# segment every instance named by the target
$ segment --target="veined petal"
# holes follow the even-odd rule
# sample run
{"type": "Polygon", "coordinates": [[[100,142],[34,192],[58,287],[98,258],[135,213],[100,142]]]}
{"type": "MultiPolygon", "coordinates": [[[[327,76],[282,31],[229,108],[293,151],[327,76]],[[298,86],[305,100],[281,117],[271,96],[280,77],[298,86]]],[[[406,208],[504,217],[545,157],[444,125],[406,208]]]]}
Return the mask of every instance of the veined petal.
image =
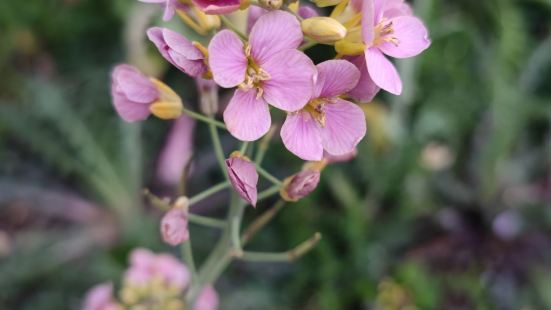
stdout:
{"type": "Polygon", "coordinates": [[[361,74],[355,65],[346,60],[329,60],[316,65],[318,72],[316,84],[315,97],[329,98],[338,96],[347,92],[354,88],[357,84],[361,74]]]}
{"type": "Polygon", "coordinates": [[[240,1],[238,0],[192,0],[193,4],[194,4],[202,11],[208,14],[226,14],[237,10],[240,6],[240,1]]]}
{"type": "Polygon", "coordinates": [[[123,64],[115,67],[112,74],[114,87],[119,92],[125,95],[131,101],[142,103],[149,103],[158,98],[158,92],[150,80],[138,70],[130,65],[123,64]]]}
{"type": "Polygon", "coordinates": [[[323,158],[323,151],[321,130],[315,121],[308,112],[304,112],[300,112],[288,114],[286,120],[282,126],[280,134],[283,142],[287,149],[297,156],[304,160],[318,161],[323,158]]]}
{"type": "Polygon", "coordinates": [[[335,103],[328,103],[324,105],[325,116],[326,118],[325,126],[322,131],[323,148],[331,155],[343,155],[353,151],[357,145],[366,133],[366,121],[364,113],[358,106],[350,102],[338,98],[335,103]]]}
{"type": "Polygon", "coordinates": [[[163,37],[165,41],[169,48],[182,55],[186,58],[190,60],[197,60],[204,59],[204,55],[199,51],[199,49],[193,46],[192,42],[180,34],[176,32],[166,28],[162,28],[163,37]]]}
{"type": "Polygon", "coordinates": [[[297,50],[284,50],[269,58],[267,62],[261,67],[270,75],[270,79],[264,82],[262,86],[264,93],[264,99],[273,106],[286,111],[295,111],[299,110],[311,99],[313,92],[314,81],[316,74],[316,70],[314,65],[310,59],[303,53],[297,50]]]}
{"type": "Polygon", "coordinates": [[[359,70],[360,74],[360,78],[357,84],[354,89],[350,90],[348,93],[349,96],[357,100],[364,102],[369,102],[373,100],[373,99],[380,90],[380,89],[374,82],[370,76],[366,65],[365,58],[362,54],[361,56],[348,57],[345,58],[355,65],[359,70]]]}
{"type": "Polygon", "coordinates": [[[129,100],[123,95],[119,93],[115,90],[112,90],[113,104],[118,114],[124,121],[129,122],[134,122],[144,120],[148,118],[151,113],[149,109],[149,104],[137,103],[129,100]]]}
{"type": "Polygon", "coordinates": [[[262,67],[265,62],[272,56],[281,51],[289,49],[295,49],[299,46],[303,39],[302,31],[299,23],[296,17],[289,13],[278,10],[263,15],[259,18],[252,28],[249,39],[252,55],[255,61],[262,67]]]}
{"type": "Polygon", "coordinates": [[[269,12],[269,11],[258,6],[251,5],[248,10],[247,21],[247,33],[250,33],[254,25],[261,16],[269,12]]]}
{"type": "Polygon", "coordinates": [[[247,65],[247,59],[244,51],[244,47],[243,43],[236,34],[228,30],[222,30],[213,37],[209,45],[209,62],[213,75],[214,81],[220,86],[228,88],[235,87],[244,81],[247,65]]]}
{"type": "Polygon", "coordinates": [[[406,58],[415,56],[419,54],[430,46],[431,42],[428,36],[428,30],[420,19],[412,16],[401,16],[392,19],[388,22],[392,24],[393,33],[387,36],[391,36],[397,40],[397,42],[385,42],[377,46],[384,54],[397,58],[406,58]]]}
{"type": "Polygon", "coordinates": [[[369,48],[374,40],[375,36],[375,20],[374,22],[375,14],[375,7],[374,0],[365,0],[362,5],[362,12],[361,29],[363,41],[369,48]]]}
{"type": "Polygon", "coordinates": [[[239,140],[246,141],[254,141],[266,134],[270,127],[271,123],[271,119],[268,106],[262,98],[257,98],[257,91],[252,89],[247,91],[237,89],[225,110],[223,114],[224,121],[230,133],[239,140]]]}
{"type": "Polygon", "coordinates": [[[370,48],[365,51],[366,62],[369,74],[377,86],[395,95],[400,95],[402,91],[402,82],[398,73],[394,66],[383,54],[383,53],[376,48],[370,48]]]}

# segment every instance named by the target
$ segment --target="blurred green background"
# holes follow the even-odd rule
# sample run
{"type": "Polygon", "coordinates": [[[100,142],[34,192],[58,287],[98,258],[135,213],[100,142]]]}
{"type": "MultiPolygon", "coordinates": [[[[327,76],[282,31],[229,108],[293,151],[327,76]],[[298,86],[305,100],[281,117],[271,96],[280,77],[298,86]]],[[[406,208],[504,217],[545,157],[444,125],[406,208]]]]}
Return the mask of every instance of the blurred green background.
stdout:
{"type": "MultiPolygon", "coordinates": [[[[316,231],[323,233],[323,242],[296,264],[234,263],[217,284],[223,309],[551,309],[551,0],[416,0],[415,10],[427,23],[434,44],[421,56],[397,63],[406,89],[400,98],[381,93],[375,101],[364,106],[369,130],[354,161],[327,167],[317,190],[303,201],[289,205],[251,245],[252,249],[283,250],[302,241],[316,231]]],[[[140,5],[132,0],[0,0],[0,247],[0,309],[78,309],[85,291],[97,282],[120,279],[129,250],[140,245],[159,251],[172,251],[160,242],[157,225],[161,214],[147,205],[141,194],[144,187],[167,196],[175,190],[160,183],[155,176],[156,160],[170,124],[153,118],[140,124],[125,124],[117,118],[109,98],[109,73],[114,63],[131,62],[150,74],[158,74],[179,92],[188,106],[198,107],[193,80],[165,64],[145,40],[144,29],[153,23],[161,24],[159,7],[140,5]]],[[[194,171],[189,182],[189,193],[195,193],[221,180],[205,127],[200,124],[196,129],[194,171]]],[[[267,154],[265,167],[281,178],[296,172],[302,163],[276,142],[267,154]]],[[[216,232],[193,226],[191,231],[200,260],[205,256],[217,237],[216,232]]],[[[198,206],[199,211],[216,217],[225,214],[227,194],[221,193],[198,206]]],[[[319,46],[307,51],[317,62],[333,56],[330,47],[319,46]]],[[[236,141],[226,134],[222,137],[227,154],[236,146],[236,141]]],[[[266,203],[246,213],[247,222],[270,205],[266,203]]],[[[169,26],[186,31],[176,17],[169,26]]]]}

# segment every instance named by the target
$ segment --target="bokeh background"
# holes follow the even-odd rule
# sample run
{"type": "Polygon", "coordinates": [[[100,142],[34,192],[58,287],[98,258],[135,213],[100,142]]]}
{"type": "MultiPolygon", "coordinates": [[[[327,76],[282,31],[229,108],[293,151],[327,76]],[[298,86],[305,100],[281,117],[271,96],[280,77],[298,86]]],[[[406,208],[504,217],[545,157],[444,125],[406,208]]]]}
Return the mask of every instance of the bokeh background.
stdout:
{"type": "MultiPolygon", "coordinates": [[[[288,205],[250,247],[255,249],[284,250],[320,230],[324,239],[314,250],[295,264],[234,263],[216,285],[226,309],[551,309],[551,0],[416,0],[415,12],[427,22],[434,44],[418,58],[397,62],[406,88],[402,97],[380,94],[374,102],[364,105],[369,129],[354,161],[327,167],[317,190],[303,201],[288,205]]],[[[188,107],[198,108],[194,81],[163,62],[143,35],[147,25],[161,24],[159,7],[139,4],[132,0],[2,0],[0,10],[0,309],[78,309],[87,288],[99,282],[120,279],[130,250],[140,245],[158,251],[173,251],[159,242],[158,223],[161,214],[146,203],[141,192],[146,187],[161,195],[172,195],[175,186],[158,181],[156,171],[170,124],[153,118],[140,124],[125,124],[116,116],[109,98],[109,74],[114,63],[129,62],[163,79],[180,93],[188,107]]],[[[195,193],[221,180],[205,126],[198,123],[194,136],[193,172],[188,182],[188,193],[195,193]]],[[[276,140],[265,160],[266,168],[282,178],[297,171],[302,164],[276,140]]],[[[198,259],[204,258],[217,236],[214,231],[191,226],[198,259]]],[[[214,216],[225,215],[227,194],[221,193],[196,206],[199,212],[214,216]]],[[[332,57],[332,48],[320,46],[307,51],[317,62],[332,57]]],[[[269,206],[266,202],[245,215],[248,222],[269,206]]],[[[226,134],[222,138],[227,153],[236,147],[236,141],[226,134]]],[[[190,34],[175,17],[168,27],[190,34]]]]}

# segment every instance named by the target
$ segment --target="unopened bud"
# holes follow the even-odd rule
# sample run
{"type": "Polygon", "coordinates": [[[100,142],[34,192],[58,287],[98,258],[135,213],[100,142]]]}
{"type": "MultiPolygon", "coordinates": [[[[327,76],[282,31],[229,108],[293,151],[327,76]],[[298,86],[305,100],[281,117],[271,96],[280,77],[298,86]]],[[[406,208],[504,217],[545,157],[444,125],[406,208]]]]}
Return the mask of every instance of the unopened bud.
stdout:
{"type": "Polygon", "coordinates": [[[161,234],[164,242],[173,246],[186,242],[189,238],[188,223],[188,211],[189,201],[187,197],[180,197],[175,203],[173,208],[165,214],[161,221],[161,234]]]}
{"type": "Polygon", "coordinates": [[[314,0],[313,2],[319,7],[323,7],[334,6],[342,2],[342,0],[314,0]]]}
{"type": "Polygon", "coordinates": [[[304,170],[285,179],[280,194],[283,199],[287,201],[297,201],[301,199],[311,193],[317,186],[320,180],[320,172],[316,170],[304,170]]]}
{"type": "Polygon", "coordinates": [[[162,82],[156,79],[151,79],[151,80],[159,92],[160,95],[158,100],[151,104],[149,108],[151,113],[156,116],[162,119],[175,119],[179,117],[182,113],[183,106],[180,98],[172,89],[162,82]]]}
{"type": "Polygon", "coordinates": [[[347,40],[338,40],[340,41],[335,42],[335,50],[336,50],[338,54],[351,56],[363,54],[366,47],[362,42],[354,42],[347,40]]]}
{"type": "Polygon", "coordinates": [[[284,1],[282,0],[259,0],[259,3],[261,7],[266,9],[269,10],[277,10],[281,8],[283,4],[284,1]]]}
{"type": "Polygon", "coordinates": [[[303,31],[305,35],[311,38],[320,43],[331,44],[343,39],[347,33],[347,29],[339,22],[335,19],[328,17],[312,17],[302,21],[301,26],[303,31]]]}

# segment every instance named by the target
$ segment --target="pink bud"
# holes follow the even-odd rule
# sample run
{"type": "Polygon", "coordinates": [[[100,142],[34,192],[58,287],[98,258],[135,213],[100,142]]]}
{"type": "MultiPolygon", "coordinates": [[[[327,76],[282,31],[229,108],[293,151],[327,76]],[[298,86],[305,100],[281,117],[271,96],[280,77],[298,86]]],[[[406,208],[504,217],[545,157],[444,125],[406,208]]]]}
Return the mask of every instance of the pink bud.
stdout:
{"type": "Polygon", "coordinates": [[[86,295],[82,310],[113,310],[117,309],[117,304],[113,297],[113,283],[103,283],[95,286],[90,289],[86,295]]]}
{"type": "Polygon", "coordinates": [[[187,198],[185,198],[186,202],[182,205],[178,205],[174,207],[169,211],[165,214],[161,221],[161,232],[163,241],[173,246],[178,245],[188,240],[189,236],[187,214],[187,198]]]}
{"type": "Polygon", "coordinates": [[[197,299],[193,309],[196,310],[214,310],[218,309],[219,302],[219,298],[217,293],[212,285],[206,285],[202,290],[197,299]]]}
{"type": "Polygon", "coordinates": [[[290,201],[297,201],[301,199],[311,193],[317,186],[319,182],[320,178],[320,172],[317,170],[309,170],[304,170],[294,175],[289,177],[284,180],[284,186],[281,191],[281,195],[285,200],[290,201]]]}
{"type": "Polygon", "coordinates": [[[252,163],[246,158],[239,155],[233,155],[225,161],[228,174],[233,187],[242,198],[254,206],[256,205],[257,197],[257,185],[259,177],[254,164],[252,163]]]}
{"type": "Polygon", "coordinates": [[[117,112],[122,119],[128,122],[133,122],[146,119],[150,114],[149,105],[158,99],[160,95],[158,90],[152,82],[136,68],[126,64],[122,64],[115,67],[112,74],[111,92],[114,106],[117,112]]]}

